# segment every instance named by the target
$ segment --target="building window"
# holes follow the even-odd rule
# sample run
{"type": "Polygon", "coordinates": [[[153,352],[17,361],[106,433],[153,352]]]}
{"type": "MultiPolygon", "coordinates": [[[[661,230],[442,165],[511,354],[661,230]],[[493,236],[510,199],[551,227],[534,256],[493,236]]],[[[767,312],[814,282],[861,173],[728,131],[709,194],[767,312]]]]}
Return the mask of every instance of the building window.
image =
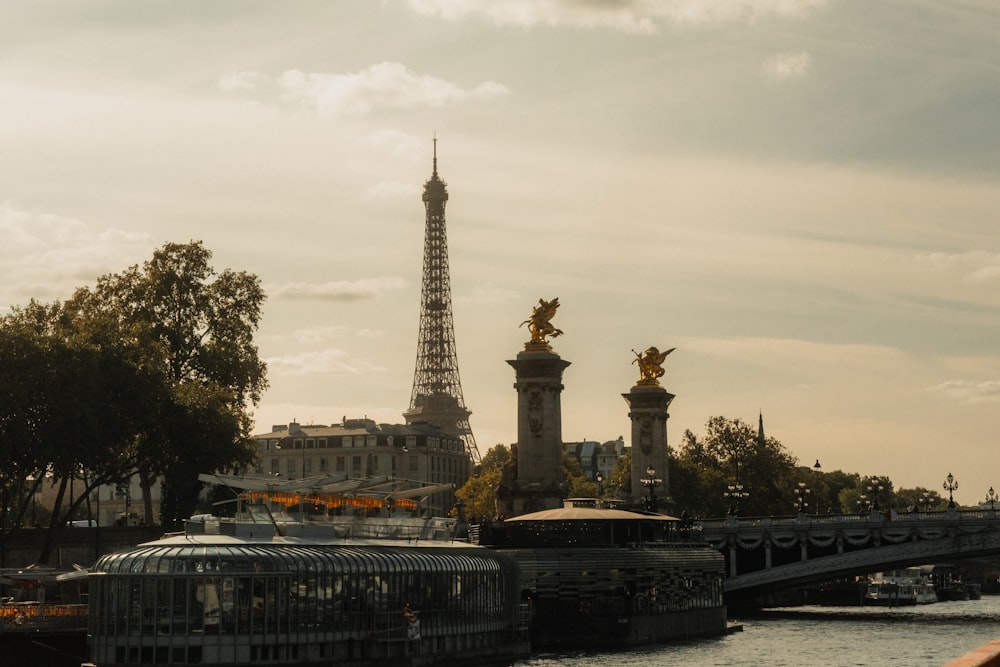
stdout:
{"type": "Polygon", "coordinates": [[[328,444],[326,443],[328,442],[326,438],[321,438],[317,440],[318,444],[318,447],[323,449],[327,448],[328,444]]]}
{"type": "Polygon", "coordinates": [[[271,473],[275,475],[280,474],[280,460],[277,458],[271,458],[271,473]]]}
{"type": "Polygon", "coordinates": [[[359,475],[361,470],[361,456],[352,456],[352,472],[359,475]]]}
{"type": "Polygon", "coordinates": [[[312,472],[312,458],[303,458],[303,475],[308,474],[312,472]]]}
{"type": "Polygon", "coordinates": [[[345,457],[341,456],[336,457],[336,472],[345,472],[345,457]]]}
{"type": "Polygon", "coordinates": [[[315,447],[315,443],[314,439],[310,438],[305,441],[306,450],[307,449],[314,449],[315,447]]]}
{"type": "Polygon", "coordinates": [[[325,457],[321,457],[319,460],[319,468],[320,472],[328,472],[328,459],[325,457]]]}
{"type": "Polygon", "coordinates": [[[368,435],[366,438],[366,447],[375,447],[377,443],[377,437],[374,435],[368,435]]]}
{"type": "Polygon", "coordinates": [[[302,449],[303,447],[303,443],[302,439],[295,439],[294,441],[293,448],[296,449],[302,449]]]}
{"type": "Polygon", "coordinates": [[[296,470],[296,459],[292,458],[288,458],[286,465],[286,472],[289,474],[295,474],[296,470]]]}

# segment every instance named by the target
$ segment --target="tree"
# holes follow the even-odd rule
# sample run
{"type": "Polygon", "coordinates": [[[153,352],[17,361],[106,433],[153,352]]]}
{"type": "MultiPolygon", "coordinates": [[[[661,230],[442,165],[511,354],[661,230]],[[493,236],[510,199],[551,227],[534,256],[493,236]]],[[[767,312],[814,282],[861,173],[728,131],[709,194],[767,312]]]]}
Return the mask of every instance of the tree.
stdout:
{"type": "Polygon", "coordinates": [[[672,469],[672,493],[679,509],[687,510],[691,515],[716,514],[720,501],[725,505],[730,504],[726,497],[730,486],[740,485],[747,496],[740,501],[741,512],[745,514],[790,514],[797,481],[794,474],[797,460],[786,451],[780,442],[770,437],[761,437],[757,430],[741,420],[717,416],[710,418],[706,424],[706,434],[701,440],[690,431],[685,432],[681,450],[672,469]]]}
{"type": "Polygon", "coordinates": [[[598,487],[596,482],[588,480],[584,474],[580,463],[578,459],[563,452],[563,484],[562,488],[566,490],[566,498],[596,498],[598,494],[598,487]]]}
{"type": "Polygon", "coordinates": [[[210,264],[211,252],[199,241],[186,244],[167,243],[141,267],[133,266],[122,273],[101,277],[94,289],[81,288],[66,305],[83,333],[95,340],[112,341],[124,350],[134,365],[161,379],[160,389],[149,402],[149,419],[133,440],[130,456],[142,486],[146,522],[152,522],[150,487],[159,476],[164,482],[163,518],[170,524],[193,510],[200,487],[195,481],[197,473],[249,465],[255,455],[248,409],[258,403],[266,385],[266,368],[253,341],[265,296],[256,275],[226,270],[217,274],[210,264]]]}
{"type": "MultiPolygon", "coordinates": [[[[141,399],[150,384],[114,347],[95,345],[73,334],[72,323],[59,303],[45,305],[32,301],[26,308],[14,308],[11,314],[0,320],[0,404],[0,440],[3,444],[5,465],[0,477],[5,501],[15,492],[19,501],[11,526],[21,524],[30,496],[48,476],[57,487],[47,540],[37,560],[46,563],[52,551],[55,533],[86,499],[91,489],[119,478],[128,464],[123,454],[144,411],[141,399]],[[68,485],[82,478],[85,489],[63,509],[68,485]]],[[[7,502],[4,503],[4,526],[8,526],[7,502]]]]}
{"type": "Polygon", "coordinates": [[[858,482],[856,486],[843,489],[840,494],[839,500],[844,512],[849,513],[853,512],[864,513],[870,512],[875,510],[886,511],[894,507],[893,483],[888,476],[868,476],[864,477],[858,476],[858,482]]]}
{"type": "Polygon", "coordinates": [[[497,491],[500,484],[504,469],[511,460],[511,450],[502,444],[497,444],[489,450],[482,459],[478,475],[471,476],[462,487],[456,491],[456,497],[465,504],[467,517],[471,523],[481,520],[492,518],[498,516],[497,499],[497,491]]]}
{"type": "Polygon", "coordinates": [[[604,485],[604,496],[619,499],[627,499],[631,494],[631,449],[626,449],[622,455],[616,460],[615,465],[604,485]]]}
{"type": "Polygon", "coordinates": [[[911,489],[899,488],[895,494],[895,501],[898,505],[897,509],[901,511],[911,509],[917,511],[922,511],[940,509],[946,506],[947,501],[943,498],[939,492],[935,490],[929,490],[923,487],[916,487],[911,489]]]}

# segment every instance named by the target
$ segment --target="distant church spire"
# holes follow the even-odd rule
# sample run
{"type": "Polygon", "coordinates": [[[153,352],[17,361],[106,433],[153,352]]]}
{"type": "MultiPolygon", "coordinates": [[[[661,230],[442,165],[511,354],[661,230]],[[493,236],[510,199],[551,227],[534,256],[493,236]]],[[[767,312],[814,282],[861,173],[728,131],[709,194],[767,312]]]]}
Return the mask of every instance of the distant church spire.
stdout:
{"type": "Polygon", "coordinates": [[[433,159],[432,176],[424,185],[423,200],[426,212],[421,306],[417,356],[410,406],[404,415],[407,424],[426,422],[451,435],[462,439],[473,463],[480,464],[480,456],[468,419],[471,413],[464,403],[458,367],[452,311],[445,214],[445,208],[448,196],[446,183],[439,178],[437,170],[436,133],[433,140],[433,159]]]}
{"type": "Polygon", "coordinates": [[[760,412],[759,415],[758,436],[757,434],[758,443],[762,448],[766,443],[763,423],[762,412],[760,412]]]}

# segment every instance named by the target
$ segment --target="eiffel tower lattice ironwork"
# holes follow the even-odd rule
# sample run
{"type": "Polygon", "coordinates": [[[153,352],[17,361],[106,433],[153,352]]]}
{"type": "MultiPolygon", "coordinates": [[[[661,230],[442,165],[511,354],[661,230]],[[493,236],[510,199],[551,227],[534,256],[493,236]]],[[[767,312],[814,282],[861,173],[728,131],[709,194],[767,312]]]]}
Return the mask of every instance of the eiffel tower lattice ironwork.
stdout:
{"type": "Polygon", "coordinates": [[[426,215],[420,321],[415,374],[409,409],[403,415],[407,424],[427,422],[454,436],[461,438],[474,465],[481,464],[480,456],[469,422],[470,411],[465,407],[458,368],[452,309],[445,215],[445,208],[448,197],[446,183],[437,176],[436,136],[434,144],[432,177],[424,185],[423,199],[426,215]]]}

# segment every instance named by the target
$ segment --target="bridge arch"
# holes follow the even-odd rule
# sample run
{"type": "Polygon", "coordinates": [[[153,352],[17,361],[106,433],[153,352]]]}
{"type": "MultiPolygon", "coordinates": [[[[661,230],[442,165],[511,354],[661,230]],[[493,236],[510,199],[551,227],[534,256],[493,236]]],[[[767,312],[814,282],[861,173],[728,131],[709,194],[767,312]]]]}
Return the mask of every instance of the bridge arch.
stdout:
{"type": "Polygon", "coordinates": [[[903,567],[1000,553],[1000,518],[995,510],[949,510],[942,512],[911,512],[904,514],[847,514],[814,516],[802,514],[792,517],[741,518],[733,516],[718,520],[707,520],[697,523],[705,540],[725,556],[728,575],[723,584],[727,601],[744,600],[771,592],[835,578],[903,567]]]}

